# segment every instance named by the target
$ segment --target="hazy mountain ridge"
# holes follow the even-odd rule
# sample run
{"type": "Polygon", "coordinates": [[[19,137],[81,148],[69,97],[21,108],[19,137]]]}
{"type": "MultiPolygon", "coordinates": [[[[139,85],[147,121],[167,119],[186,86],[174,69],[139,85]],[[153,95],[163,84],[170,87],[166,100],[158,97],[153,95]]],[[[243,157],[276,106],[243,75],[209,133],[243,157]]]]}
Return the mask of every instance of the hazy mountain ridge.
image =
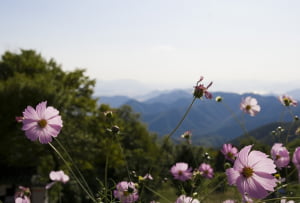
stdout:
{"type": "MultiPolygon", "coordinates": [[[[193,106],[190,112],[184,121],[181,126],[173,136],[173,139],[178,140],[181,134],[188,130],[193,131],[193,144],[210,145],[215,146],[235,138],[246,132],[241,126],[245,126],[246,131],[250,131],[261,126],[274,122],[283,121],[292,121],[291,116],[287,113],[286,108],[279,101],[277,96],[269,96],[249,93],[243,94],[220,92],[213,92],[214,97],[219,96],[223,96],[223,102],[219,103],[213,99],[209,100],[205,99],[196,101],[193,106]],[[254,118],[244,113],[239,108],[242,98],[250,95],[256,98],[262,110],[254,118]],[[286,112],[285,115],[281,113],[286,112]]],[[[132,99],[126,97],[127,101],[123,100],[124,104],[131,106],[134,111],[141,114],[141,119],[148,127],[151,132],[155,132],[160,136],[170,133],[177,124],[183,115],[193,99],[192,94],[184,90],[175,90],[162,93],[162,94],[144,101],[139,101],[132,99]]],[[[290,107],[295,114],[300,114],[300,107],[290,107]]],[[[100,96],[100,100],[103,103],[104,98],[100,96]]],[[[110,99],[116,99],[119,97],[113,97],[110,99]]]]}

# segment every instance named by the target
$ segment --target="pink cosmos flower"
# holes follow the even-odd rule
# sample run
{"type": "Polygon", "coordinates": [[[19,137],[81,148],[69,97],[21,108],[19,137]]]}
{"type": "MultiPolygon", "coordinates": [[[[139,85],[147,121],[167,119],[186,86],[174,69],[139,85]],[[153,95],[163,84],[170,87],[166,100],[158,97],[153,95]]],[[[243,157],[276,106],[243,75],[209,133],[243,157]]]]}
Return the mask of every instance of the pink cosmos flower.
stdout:
{"type": "Polygon", "coordinates": [[[271,156],[274,161],[275,165],[280,169],[287,166],[289,164],[290,160],[289,153],[285,146],[284,148],[282,145],[284,144],[280,143],[276,143],[272,146],[271,151],[271,156]]]}
{"type": "Polygon", "coordinates": [[[281,103],[285,106],[292,106],[296,107],[297,105],[297,101],[292,98],[291,96],[283,95],[278,97],[280,98],[279,99],[281,103]]]}
{"type": "Polygon", "coordinates": [[[281,197],[280,203],[295,203],[295,201],[293,200],[287,200],[287,198],[285,197],[281,197]]]}
{"type": "Polygon", "coordinates": [[[65,183],[69,181],[69,176],[65,174],[62,170],[58,171],[51,171],[49,175],[50,179],[53,181],[65,183]]]}
{"type": "Polygon", "coordinates": [[[252,147],[251,145],[244,147],[238,154],[237,159],[235,160],[233,168],[226,169],[227,178],[230,185],[236,185],[240,193],[244,196],[246,195],[251,198],[256,198],[260,199],[265,197],[268,195],[268,191],[273,191],[277,181],[275,177],[272,174],[276,172],[276,167],[272,159],[268,158],[268,155],[259,151],[250,151],[252,147]]]}
{"type": "Polygon", "coordinates": [[[255,116],[261,109],[256,99],[251,97],[252,96],[249,96],[243,99],[242,100],[242,101],[240,105],[240,109],[246,113],[250,114],[250,116],[255,116]]]}
{"type": "Polygon", "coordinates": [[[236,203],[236,201],[234,200],[226,200],[221,203],[236,203]]]}
{"type": "Polygon", "coordinates": [[[298,179],[300,183],[300,147],[297,147],[295,150],[295,151],[293,155],[292,161],[297,169],[298,171],[298,179]]]}
{"type": "Polygon", "coordinates": [[[49,175],[49,177],[53,182],[50,183],[46,185],[46,189],[50,189],[56,182],[60,182],[64,183],[64,184],[68,182],[70,178],[69,177],[69,176],[65,174],[62,170],[58,171],[51,171],[49,175]]]}
{"type": "Polygon", "coordinates": [[[253,199],[250,198],[247,193],[243,195],[242,198],[242,202],[245,203],[254,203],[253,199]]]}
{"type": "Polygon", "coordinates": [[[198,98],[202,98],[204,94],[207,99],[212,99],[212,95],[211,93],[207,91],[210,86],[211,86],[213,82],[210,82],[208,86],[205,87],[204,85],[200,83],[204,78],[202,75],[199,80],[197,82],[195,87],[194,88],[194,97],[198,98]]]}
{"type": "Polygon", "coordinates": [[[175,202],[176,203],[200,203],[200,201],[191,197],[185,196],[187,195],[182,195],[180,196],[179,196],[175,202]]]}
{"type": "Polygon", "coordinates": [[[170,171],[174,177],[174,179],[180,180],[181,181],[185,181],[191,179],[192,175],[192,168],[188,168],[188,164],[186,163],[181,162],[177,163],[173,166],[171,167],[170,171]]]}
{"type": "Polygon", "coordinates": [[[30,197],[31,193],[29,188],[27,187],[19,186],[18,190],[15,194],[14,199],[15,197],[15,203],[30,203],[31,201],[30,202],[30,197]]]}
{"type": "Polygon", "coordinates": [[[238,151],[239,150],[235,147],[234,147],[230,144],[223,144],[223,146],[221,150],[222,154],[224,155],[227,160],[234,161],[237,155],[238,151]]]}
{"type": "Polygon", "coordinates": [[[134,183],[133,182],[129,182],[124,181],[120,182],[116,185],[116,190],[114,190],[114,197],[120,200],[121,203],[129,203],[136,202],[138,199],[138,192],[136,188],[134,183]]]}
{"type": "Polygon", "coordinates": [[[28,106],[23,113],[23,125],[22,130],[24,130],[27,137],[29,139],[33,141],[39,139],[40,143],[45,144],[46,144],[52,141],[52,137],[57,137],[63,125],[62,124],[61,116],[59,116],[59,111],[52,107],[46,107],[47,103],[46,101],[38,104],[35,110],[32,106],[28,106]]]}
{"type": "Polygon", "coordinates": [[[15,203],[30,203],[31,202],[29,197],[25,196],[21,197],[17,197],[15,200],[15,203]]]}
{"type": "Polygon", "coordinates": [[[213,178],[214,173],[212,168],[209,164],[203,163],[199,166],[199,169],[198,169],[201,175],[205,177],[210,179],[213,178]]]}

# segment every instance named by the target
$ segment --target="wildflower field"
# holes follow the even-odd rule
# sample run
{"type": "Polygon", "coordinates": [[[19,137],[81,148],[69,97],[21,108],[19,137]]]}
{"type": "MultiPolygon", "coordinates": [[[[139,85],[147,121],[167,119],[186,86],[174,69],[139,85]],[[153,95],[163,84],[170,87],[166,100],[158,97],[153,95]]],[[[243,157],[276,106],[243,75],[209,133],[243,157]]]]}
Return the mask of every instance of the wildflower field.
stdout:
{"type": "MultiPolygon", "coordinates": [[[[14,202],[33,202],[31,188],[38,186],[44,188],[48,202],[101,202],[106,203],[113,202],[130,203],[134,202],[147,203],[184,203],[217,202],[229,203],[238,202],[300,202],[300,158],[299,119],[293,112],[293,108],[297,106],[297,101],[287,95],[282,95],[278,99],[291,121],[272,130],[270,134],[276,141],[270,145],[265,145],[254,139],[244,126],[243,119],[229,111],[244,131],[242,138],[238,143],[225,143],[218,149],[195,145],[191,142],[192,134],[189,128],[180,136],[177,131],[193,109],[193,103],[206,101],[226,104],[226,99],[213,94],[213,82],[206,83],[202,75],[196,83],[191,82],[191,102],[173,130],[161,138],[148,131],[147,126],[140,121],[140,116],[128,106],[113,108],[105,104],[99,105],[93,95],[95,81],[84,75],[84,70],[80,69],[66,73],[53,59],[47,60],[33,50],[21,50],[21,53],[5,52],[0,62],[0,91],[1,133],[0,162],[2,170],[0,185],[13,185],[14,202]],[[181,137],[181,143],[173,143],[173,137],[181,137]]],[[[264,110],[256,98],[248,96],[241,100],[239,108],[243,116],[254,117],[264,110]]]]}

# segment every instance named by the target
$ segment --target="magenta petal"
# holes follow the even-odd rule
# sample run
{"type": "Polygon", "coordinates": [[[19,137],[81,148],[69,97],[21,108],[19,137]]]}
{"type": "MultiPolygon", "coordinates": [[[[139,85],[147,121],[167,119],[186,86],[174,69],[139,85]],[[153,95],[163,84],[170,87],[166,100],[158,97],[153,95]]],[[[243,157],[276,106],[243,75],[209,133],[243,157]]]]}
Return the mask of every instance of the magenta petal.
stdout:
{"type": "Polygon", "coordinates": [[[48,143],[52,142],[52,137],[48,135],[43,135],[45,136],[39,136],[39,139],[40,143],[44,144],[48,144],[48,143]]]}
{"type": "Polygon", "coordinates": [[[234,164],[234,169],[238,170],[239,172],[244,166],[248,165],[248,155],[252,147],[252,145],[247,145],[249,146],[246,146],[242,149],[241,150],[238,154],[238,158],[236,160],[234,164]]]}
{"type": "Polygon", "coordinates": [[[38,115],[35,110],[35,109],[30,106],[28,106],[23,113],[23,116],[25,119],[28,118],[32,119],[37,120],[39,119],[38,115]]]}
{"type": "Polygon", "coordinates": [[[276,177],[275,179],[274,176],[270,174],[259,172],[255,172],[253,175],[253,179],[261,184],[264,189],[270,191],[274,191],[274,187],[276,187],[277,183],[276,177]]]}
{"type": "Polygon", "coordinates": [[[227,179],[229,184],[231,185],[235,185],[238,177],[240,176],[240,173],[232,168],[230,168],[226,170],[227,179]]]}
{"type": "Polygon", "coordinates": [[[53,125],[54,125],[62,127],[63,124],[62,123],[61,117],[59,116],[55,116],[57,117],[53,117],[48,120],[48,124],[53,125]]]}
{"type": "Polygon", "coordinates": [[[40,119],[43,118],[45,118],[45,113],[47,102],[46,101],[44,102],[39,103],[36,107],[36,112],[40,119]]]}
{"type": "Polygon", "coordinates": [[[26,131],[25,132],[26,137],[31,140],[34,141],[38,139],[40,131],[39,132],[39,128],[38,130],[36,126],[32,128],[31,128],[26,131]]]}
{"type": "Polygon", "coordinates": [[[59,111],[56,109],[52,107],[47,107],[46,111],[45,112],[45,119],[47,119],[47,120],[57,116],[59,115],[59,111]]]}
{"type": "Polygon", "coordinates": [[[37,121],[36,120],[28,119],[24,119],[23,122],[22,130],[24,130],[25,131],[37,126],[37,121]]]}

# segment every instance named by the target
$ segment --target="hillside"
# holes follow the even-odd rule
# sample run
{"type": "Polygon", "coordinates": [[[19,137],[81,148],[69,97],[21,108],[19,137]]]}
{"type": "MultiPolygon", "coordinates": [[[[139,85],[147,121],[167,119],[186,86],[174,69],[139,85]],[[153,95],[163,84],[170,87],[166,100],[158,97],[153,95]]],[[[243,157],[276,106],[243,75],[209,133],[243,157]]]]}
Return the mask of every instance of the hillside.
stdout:
{"type": "MultiPolygon", "coordinates": [[[[284,143],[288,143],[294,140],[300,136],[295,134],[296,130],[300,127],[300,122],[298,121],[296,122],[276,122],[267,124],[250,131],[249,134],[252,138],[253,137],[261,143],[264,144],[271,146],[276,142],[284,143]],[[279,128],[281,129],[283,130],[279,130],[279,128]]],[[[245,136],[239,136],[230,142],[236,145],[240,143],[243,138],[245,138],[245,136]]]]}
{"type": "MultiPolygon", "coordinates": [[[[288,112],[286,107],[282,106],[277,97],[254,94],[242,94],[219,92],[213,92],[214,97],[220,96],[224,99],[220,104],[213,99],[209,100],[205,99],[196,101],[187,117],[173,137],[173,139],[178,140],[183,132],[188,130],[192,131],[194,144],[212,146],[216,146],[240,136],[245,133],[264,125],[275,122],[287,122],[292,120],[292,116],[288,112]],[[239,108],[241,100],[248,95],[256,98],[262,109],[260,113],[253,117],[243,113],[239,108]]],[[[167,92],[142,102],[133,99],[127,100],[124,104],[132,107],[137,112],[141,114],[142,121],[148,126],[149,130],[156,133],[160,136],[168,134],[177,124],[193,99],[192,95],[184,91],[175,90],[177,91],[167,92]]],[[[291,111],[295,114],[299,114],[300,107],[290,107],[291,111]]]]}

